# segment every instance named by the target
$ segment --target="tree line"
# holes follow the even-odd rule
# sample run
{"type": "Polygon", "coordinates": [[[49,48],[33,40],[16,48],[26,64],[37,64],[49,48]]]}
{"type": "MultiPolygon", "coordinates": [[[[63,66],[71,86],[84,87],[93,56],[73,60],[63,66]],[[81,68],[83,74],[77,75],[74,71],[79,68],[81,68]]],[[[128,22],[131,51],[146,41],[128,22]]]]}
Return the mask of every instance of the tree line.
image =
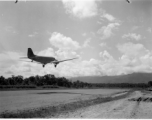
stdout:
{"type": "Polygon", "coordinates": [[[41,76],[35,75],[37,76],[31,76],[27,78],[25,78],[22,76],[21,75],[9,77],[10,78],[6,78],[2,76],[0,78],[0,83],[1,87],[4,86],[28,86],[26,87],[31,86],[40,87],[42,86],[47,88],[48,87],[58,87],[75,88],[79,88],[90,87],[91,85],[91,84],[84,82],[78,81],[80,80],[75,81],[71,82],[73,81],[66,79],[68,78],[62,77],[55,77],[54,75],[48,74],[47,75],[41,76]]]}
{"type": "Polygon", "coordinates": [[[49,74],[47,74],[43,76],[37,76],[39,75],[33,76],[31,76],[27,78],[25,78],[22,76],[21,75],[9,77],[10,78],[6,78],[2,76],[0,76],[0,88],[13,88],[13,86],[17,86],[19,88],[34,88],[38,87],[49,88],[56,88],[60,87],[73,88],[147,88],[151,86],[152,86],[152,81],[150,81],[147,83],[91,83],[83,82],[78,80],[76,81],[72,81],[64,77],[54,77],[56,76],[49,74]]]}

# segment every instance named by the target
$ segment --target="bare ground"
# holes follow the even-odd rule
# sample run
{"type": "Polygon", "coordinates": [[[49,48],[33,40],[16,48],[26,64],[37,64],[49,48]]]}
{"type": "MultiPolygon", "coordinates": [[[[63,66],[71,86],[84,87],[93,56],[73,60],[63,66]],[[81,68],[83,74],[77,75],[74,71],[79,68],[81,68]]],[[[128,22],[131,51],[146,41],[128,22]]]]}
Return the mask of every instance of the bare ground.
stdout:
{"type": "MultiPolygon", "coordinates": [[[[103,119],[108,118],[126,118],[124,119],[130,118],[134,119],[135,118],[152,118],[152,92],[140,91],[135,91],[130,94],[131,95],[124,97],[126,98],[111,101],[95,105],[75,110],[77,111],[71,112],[70,112],[58,115],[56,118],[105,118],[103,119]],[[134,99],[136,100],[131,100],[134,99]]],[[[122,96],[122,94],[118,94],[112,97],[120,96],[118,95],[122,96]]]]}

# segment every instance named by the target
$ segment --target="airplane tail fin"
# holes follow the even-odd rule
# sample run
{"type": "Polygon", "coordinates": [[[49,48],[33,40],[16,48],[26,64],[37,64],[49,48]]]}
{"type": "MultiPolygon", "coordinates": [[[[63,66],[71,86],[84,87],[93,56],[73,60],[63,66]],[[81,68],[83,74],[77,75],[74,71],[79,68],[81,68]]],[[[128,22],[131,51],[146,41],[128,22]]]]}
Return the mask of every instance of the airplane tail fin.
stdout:
{"type": "Polygon", "coordinates": [[[28,48],[28,55],[27,53],[28,58],[33,57],[35,56],[31,48],[28,48]]]}

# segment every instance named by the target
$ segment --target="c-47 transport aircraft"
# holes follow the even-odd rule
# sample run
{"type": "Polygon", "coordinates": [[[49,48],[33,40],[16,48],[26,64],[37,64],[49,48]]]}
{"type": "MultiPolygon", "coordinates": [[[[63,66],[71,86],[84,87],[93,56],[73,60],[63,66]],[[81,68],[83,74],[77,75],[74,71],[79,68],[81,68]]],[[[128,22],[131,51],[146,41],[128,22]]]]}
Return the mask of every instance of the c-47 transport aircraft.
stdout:
{"type": "MultiPolygon", "coordinates": [[[[63,60],[59,60],[61,61],[56,60],[54,57],[50,57],[40,56],[34,54],[31,48],[28,48],[28,50],[27,57],[20,57],[23,58],[27,58],[33,60],[31,62],[35,61],[36,62],[43,65],[44,68],[46,64],[54,64],[55,67],[61,62],[67,61],[75,59],[78,59],[76,58],[69,59],[63,60]]],[[[25,62],[29,62],[31,61],[27,61],[25,62]]]]}

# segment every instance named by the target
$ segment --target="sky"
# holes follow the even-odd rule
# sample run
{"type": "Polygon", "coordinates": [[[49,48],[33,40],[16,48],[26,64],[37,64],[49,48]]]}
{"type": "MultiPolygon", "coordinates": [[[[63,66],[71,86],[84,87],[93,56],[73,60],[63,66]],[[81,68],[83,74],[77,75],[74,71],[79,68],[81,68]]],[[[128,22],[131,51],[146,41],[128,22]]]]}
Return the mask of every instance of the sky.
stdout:
{"type": "Polygon", "coordinates": [[[113,75],[118,75],[129,74],[135,72],[152,72],[152,0],[129,0],[132,2],[127,4],[126,0],[71,0],[49,1],[29,1],[20,0],[16,5],[13,1],[0,1],[0,76],[8,77],[14,75],[20,75],[27,77],[34,75],[38,75],[53,74],[58,77],[94,76],[113,75]],[[75,57],[80,57],[72,61],[61,62],[56,68],[51,64],[47,64],[44,69],[41,64],[20,61],[20,57],[27,56],[27,48],[31,48],[35,54],[43,56],[54,56],[58,61],[75,57]]]}

